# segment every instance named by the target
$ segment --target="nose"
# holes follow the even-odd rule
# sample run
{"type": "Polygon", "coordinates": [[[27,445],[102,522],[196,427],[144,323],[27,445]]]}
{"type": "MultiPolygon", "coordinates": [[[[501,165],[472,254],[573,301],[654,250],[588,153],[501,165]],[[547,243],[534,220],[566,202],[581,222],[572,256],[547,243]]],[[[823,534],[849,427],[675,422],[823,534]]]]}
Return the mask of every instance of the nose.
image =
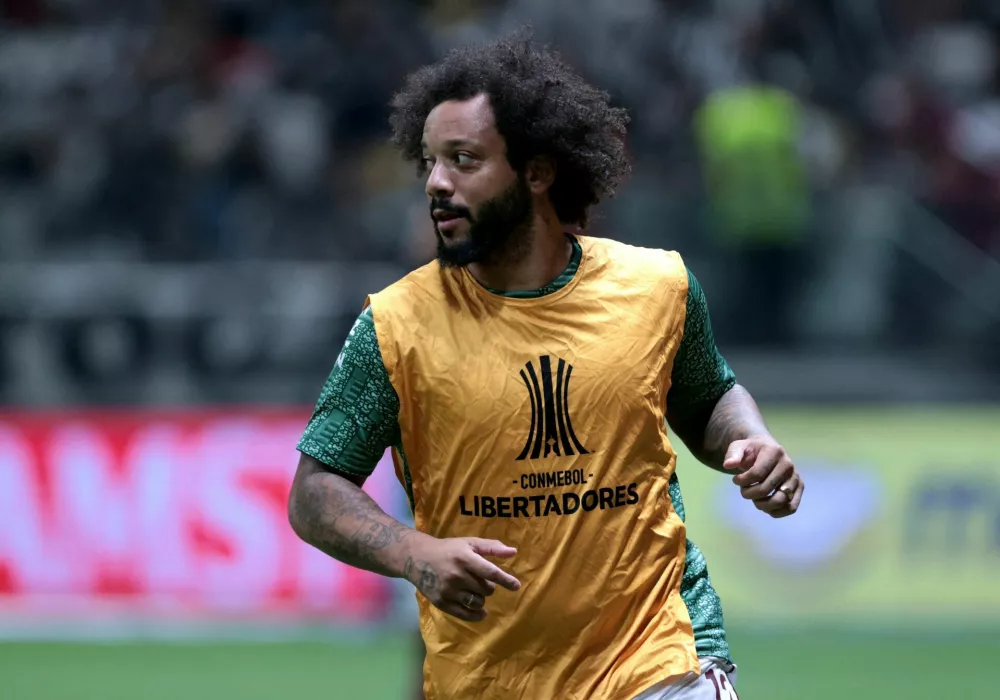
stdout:
{"type": "Polygon", "coordinates": [[[443,163],[437,162],[432,166],[427,178],[425,189],[428,196],[432,198],[450,198],[454,193],[454,186],[443,163]]]}

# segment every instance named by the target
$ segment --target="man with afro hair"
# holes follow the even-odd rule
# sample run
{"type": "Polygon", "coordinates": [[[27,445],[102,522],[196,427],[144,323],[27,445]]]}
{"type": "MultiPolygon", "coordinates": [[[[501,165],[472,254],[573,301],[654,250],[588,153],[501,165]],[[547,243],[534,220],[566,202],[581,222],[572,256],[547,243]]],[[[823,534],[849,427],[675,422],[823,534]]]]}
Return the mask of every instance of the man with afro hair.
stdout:
{"type": "Polygon", "coordinates": [[[677,252],[637,248],[585,235],[590,210],[613,193],[629,170],[625,147],[627,115],[554,55],[522,34],[484,45],[464,47],[413,73],[392,103],[393,141],[423,177],[437,240],[437,259],[370,297],[342,349],[298,447],[301,455],[289,502],[290,523],[302,539],[342,562],[414,584],[425,651],[423,689],[428,700],[593,700],[734,698],[735,671],[723,626],[722,609],[700,550],[685,537],[684,510],[668,428],[707,466],[731,473],[743,496],[772,517],[790,516],[799,507],[804,481],[715,346],[704,294],[677,252]],[[388,447],[414,513],[412,529],[388,516],[360,488],[388,447]]]}

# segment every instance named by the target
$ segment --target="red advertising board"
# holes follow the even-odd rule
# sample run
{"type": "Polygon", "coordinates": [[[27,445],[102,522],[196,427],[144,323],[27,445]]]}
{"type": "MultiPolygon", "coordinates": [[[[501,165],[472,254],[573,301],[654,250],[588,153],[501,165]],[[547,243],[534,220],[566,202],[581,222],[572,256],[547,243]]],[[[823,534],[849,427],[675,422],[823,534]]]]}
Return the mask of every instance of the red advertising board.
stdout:
{"type": "MultiPolygon", "coordinates": [[[[298,455],[294,448],[308,417],[308,411],[152,412],[0,414],[0,613],[63,617],[111,610],[176,618],[306,617],[344,622],[377,620],[385,615],[392,595],[388,580],[340,564],[300,542],[287,524],[287,496],[298,455]]],[[[365,487],[377,502],[394,512],[402,493],[389,464],[383,464],[365,487]]]]}

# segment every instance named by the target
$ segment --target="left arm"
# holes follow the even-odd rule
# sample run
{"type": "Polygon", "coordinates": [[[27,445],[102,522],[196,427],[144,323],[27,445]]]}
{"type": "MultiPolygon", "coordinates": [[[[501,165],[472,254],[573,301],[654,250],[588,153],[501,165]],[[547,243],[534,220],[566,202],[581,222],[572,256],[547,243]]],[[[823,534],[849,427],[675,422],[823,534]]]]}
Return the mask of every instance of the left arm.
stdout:
{"type": "Polygon", "coordinates": [[[783,517],[797,511],[805,485],[786,452],[770,433],[754,400],[747,390],[736,383],[735,375],[716,347],[705,296],[694,275],[689,272],[689,286],[684,334],[675,359],[667,405],[667,419],[670,426],[699,461],[714,469],[725,472],[740,471],[732,480],[740,487],[743,496],[774,517],[783,517]]]}
{"type": "Polygon", "coordinates": [[[687,413],[671,409],[668,413],[668,420],[672,429],[679,436],[695,457],[704,464],[718,471],[727,472],[726,460],[730,445],[738,441],[763,438],[773,440],[755,401],[747,390],[739,384],[735,384],[713,402],[701,407],[697,412],[687,413]]]}

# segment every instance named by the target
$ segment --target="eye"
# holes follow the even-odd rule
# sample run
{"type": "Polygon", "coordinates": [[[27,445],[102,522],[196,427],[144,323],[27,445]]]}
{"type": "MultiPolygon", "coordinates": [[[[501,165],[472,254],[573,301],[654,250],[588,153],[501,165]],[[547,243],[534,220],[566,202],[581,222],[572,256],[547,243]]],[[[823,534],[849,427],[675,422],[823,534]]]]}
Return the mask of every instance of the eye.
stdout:
{"type": "Polygon", "coordinates": [[[423,156],[420,161],[422,166],[424,170],[429,170],[433,167],[434,163],[434,158],[427,156],[423,156]]]}
{"type": "Polygon", "coordinates": [[[464,153],[457,153],[454,159],[457,165],[461,167],[466,167],[471,165],[476,161],[470,154],[464,153]]]}

